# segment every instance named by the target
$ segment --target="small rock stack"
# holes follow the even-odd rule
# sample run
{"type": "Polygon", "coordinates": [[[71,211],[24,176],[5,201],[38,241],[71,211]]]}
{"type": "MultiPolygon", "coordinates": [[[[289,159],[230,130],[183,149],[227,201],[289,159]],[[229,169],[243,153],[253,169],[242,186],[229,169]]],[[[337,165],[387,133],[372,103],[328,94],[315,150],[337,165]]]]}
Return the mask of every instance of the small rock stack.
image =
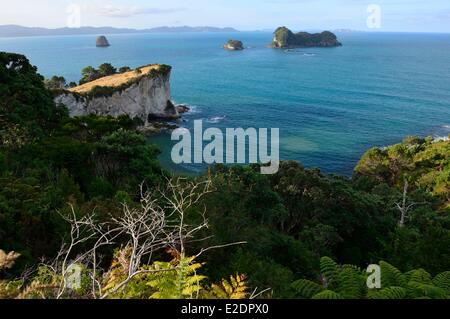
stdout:
{"type": "Polygon", "coordinates": [[[109,47],[110,45],[106,37],[104,36],[99,36],[96,41],[96,46],[99,47],[109,47]]]}

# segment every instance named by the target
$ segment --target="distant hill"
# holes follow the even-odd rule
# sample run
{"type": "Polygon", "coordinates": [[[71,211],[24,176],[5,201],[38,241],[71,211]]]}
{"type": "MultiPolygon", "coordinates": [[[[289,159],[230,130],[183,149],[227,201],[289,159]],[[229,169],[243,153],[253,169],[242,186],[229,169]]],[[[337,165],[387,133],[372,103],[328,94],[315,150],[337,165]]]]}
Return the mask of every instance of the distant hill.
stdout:
{"type": "Polygon", "coordinates": [[[173,32],[171,33],[182,32],[239,32],[239,31],[235,29],[230,27],[224,28],[210,27],[206,26],[200,27],[191,27],[187,26],[175,27],[169,27],[165,26],[163,27],[159,27],[138,31],[139,32],[144,32],[157,33],[161,32],[163,33],[168,32],[166,33],[173,32]]]}
{"type": "Polygon", "coordinates": [[[62,28],[52,29],[36,27],[27,27],[16,25],[0,25],[0,37],[14,37],[37,36],[77,35],[102,34],[119,34],[142,33],[171,33],[194,32],[239,32],[233,28],[221,28],[205,26],[197,27],[182,26],[178,27],[169,27],[165,26],[161,27],[137,30],[138,29],[105,27],[92,27],[70,28],[62,28]]]}

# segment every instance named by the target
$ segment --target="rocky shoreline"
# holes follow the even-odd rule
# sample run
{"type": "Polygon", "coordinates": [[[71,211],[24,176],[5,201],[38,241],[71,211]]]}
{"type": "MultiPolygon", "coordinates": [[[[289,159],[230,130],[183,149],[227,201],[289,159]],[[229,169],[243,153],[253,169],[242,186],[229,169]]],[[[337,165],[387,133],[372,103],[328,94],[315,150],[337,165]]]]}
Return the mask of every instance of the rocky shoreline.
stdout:
{"type": "MultiPolygon", "coordinates": [[[[137,130],[147,136],[157,135],[163,132],[168,131],[172,131],[180,127],[179,126],[176,121],[171,121],[166,118],[161,118],[159,119],[155,119],[146,123],[146,125],[138,127],[137,130]]],[[[181,119],[182,115],[190,112],[190,108],[184,104],[175,105],[176,110],[177,109],[179,116],[177,120],[181,119]]]]}

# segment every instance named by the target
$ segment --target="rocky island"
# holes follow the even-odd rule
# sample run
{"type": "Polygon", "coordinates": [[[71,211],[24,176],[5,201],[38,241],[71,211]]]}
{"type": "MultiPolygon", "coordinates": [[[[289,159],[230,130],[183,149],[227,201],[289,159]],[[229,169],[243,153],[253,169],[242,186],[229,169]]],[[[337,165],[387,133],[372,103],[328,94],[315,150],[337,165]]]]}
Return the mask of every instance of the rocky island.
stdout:
{"type": "Polygon", "coordinates": [[[235,40],[230,40],[224,45],[224,49],[232,51],[239,51],[244,50],[244,46],[242,42],[243,41],[235,40]]]}
{"type": "Polygon", "coordinates": [[[110,46],[109,42],[105,36],[99,36],[96,40],[96,46],[99,47],[108,47],[110,46]]]}
{"type": "Polygon", "coordinates": [[[333,33],[329,31],[325,31],[321,33],[312,33],[304,32],[294,33],[286,27],[280,27],[275,31],[274,36],[275,34],[271,47],[276,48],[285,48],[308,47],[333,47],[342,46],[342,44],[338,41],[337,36],[333,33]]]}
{"type": "Polygon", "coordinates": [[[101,78],[66,90],[61,90],[55,93],[55,102],[67,106],[71,116],[83,116],[91,114],[117,117],[125,115],[142,124],[141,126],[152,133],[153,128],[161,128],[161,123],[177,119],[181,116],[179,111],[184,111],[172,103],[170,93],[170,79],[171,67],[166,65],[155,64],[141,67],[124,73],[119,73],[101,78]]]}

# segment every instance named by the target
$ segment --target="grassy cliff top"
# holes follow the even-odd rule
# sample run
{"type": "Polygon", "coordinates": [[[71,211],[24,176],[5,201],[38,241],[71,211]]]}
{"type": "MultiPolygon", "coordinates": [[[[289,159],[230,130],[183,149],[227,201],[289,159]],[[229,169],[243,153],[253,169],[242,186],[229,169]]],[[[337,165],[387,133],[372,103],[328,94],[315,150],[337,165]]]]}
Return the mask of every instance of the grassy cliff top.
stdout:
{"type": "Polygon", "coordinates": [[[103,77],[99,79],[86,83],[70,89],[69,91],[74,93],[78,93],[82,94],[91,92],[95,87],[100,87],[119,88],[140,78],[148,75],[162,73],[166,73],[167,66],[158,64],[152,64],[154,65],[143,66],[131,71],[119,74],[115,74],[110,76],[103,77]]]}

